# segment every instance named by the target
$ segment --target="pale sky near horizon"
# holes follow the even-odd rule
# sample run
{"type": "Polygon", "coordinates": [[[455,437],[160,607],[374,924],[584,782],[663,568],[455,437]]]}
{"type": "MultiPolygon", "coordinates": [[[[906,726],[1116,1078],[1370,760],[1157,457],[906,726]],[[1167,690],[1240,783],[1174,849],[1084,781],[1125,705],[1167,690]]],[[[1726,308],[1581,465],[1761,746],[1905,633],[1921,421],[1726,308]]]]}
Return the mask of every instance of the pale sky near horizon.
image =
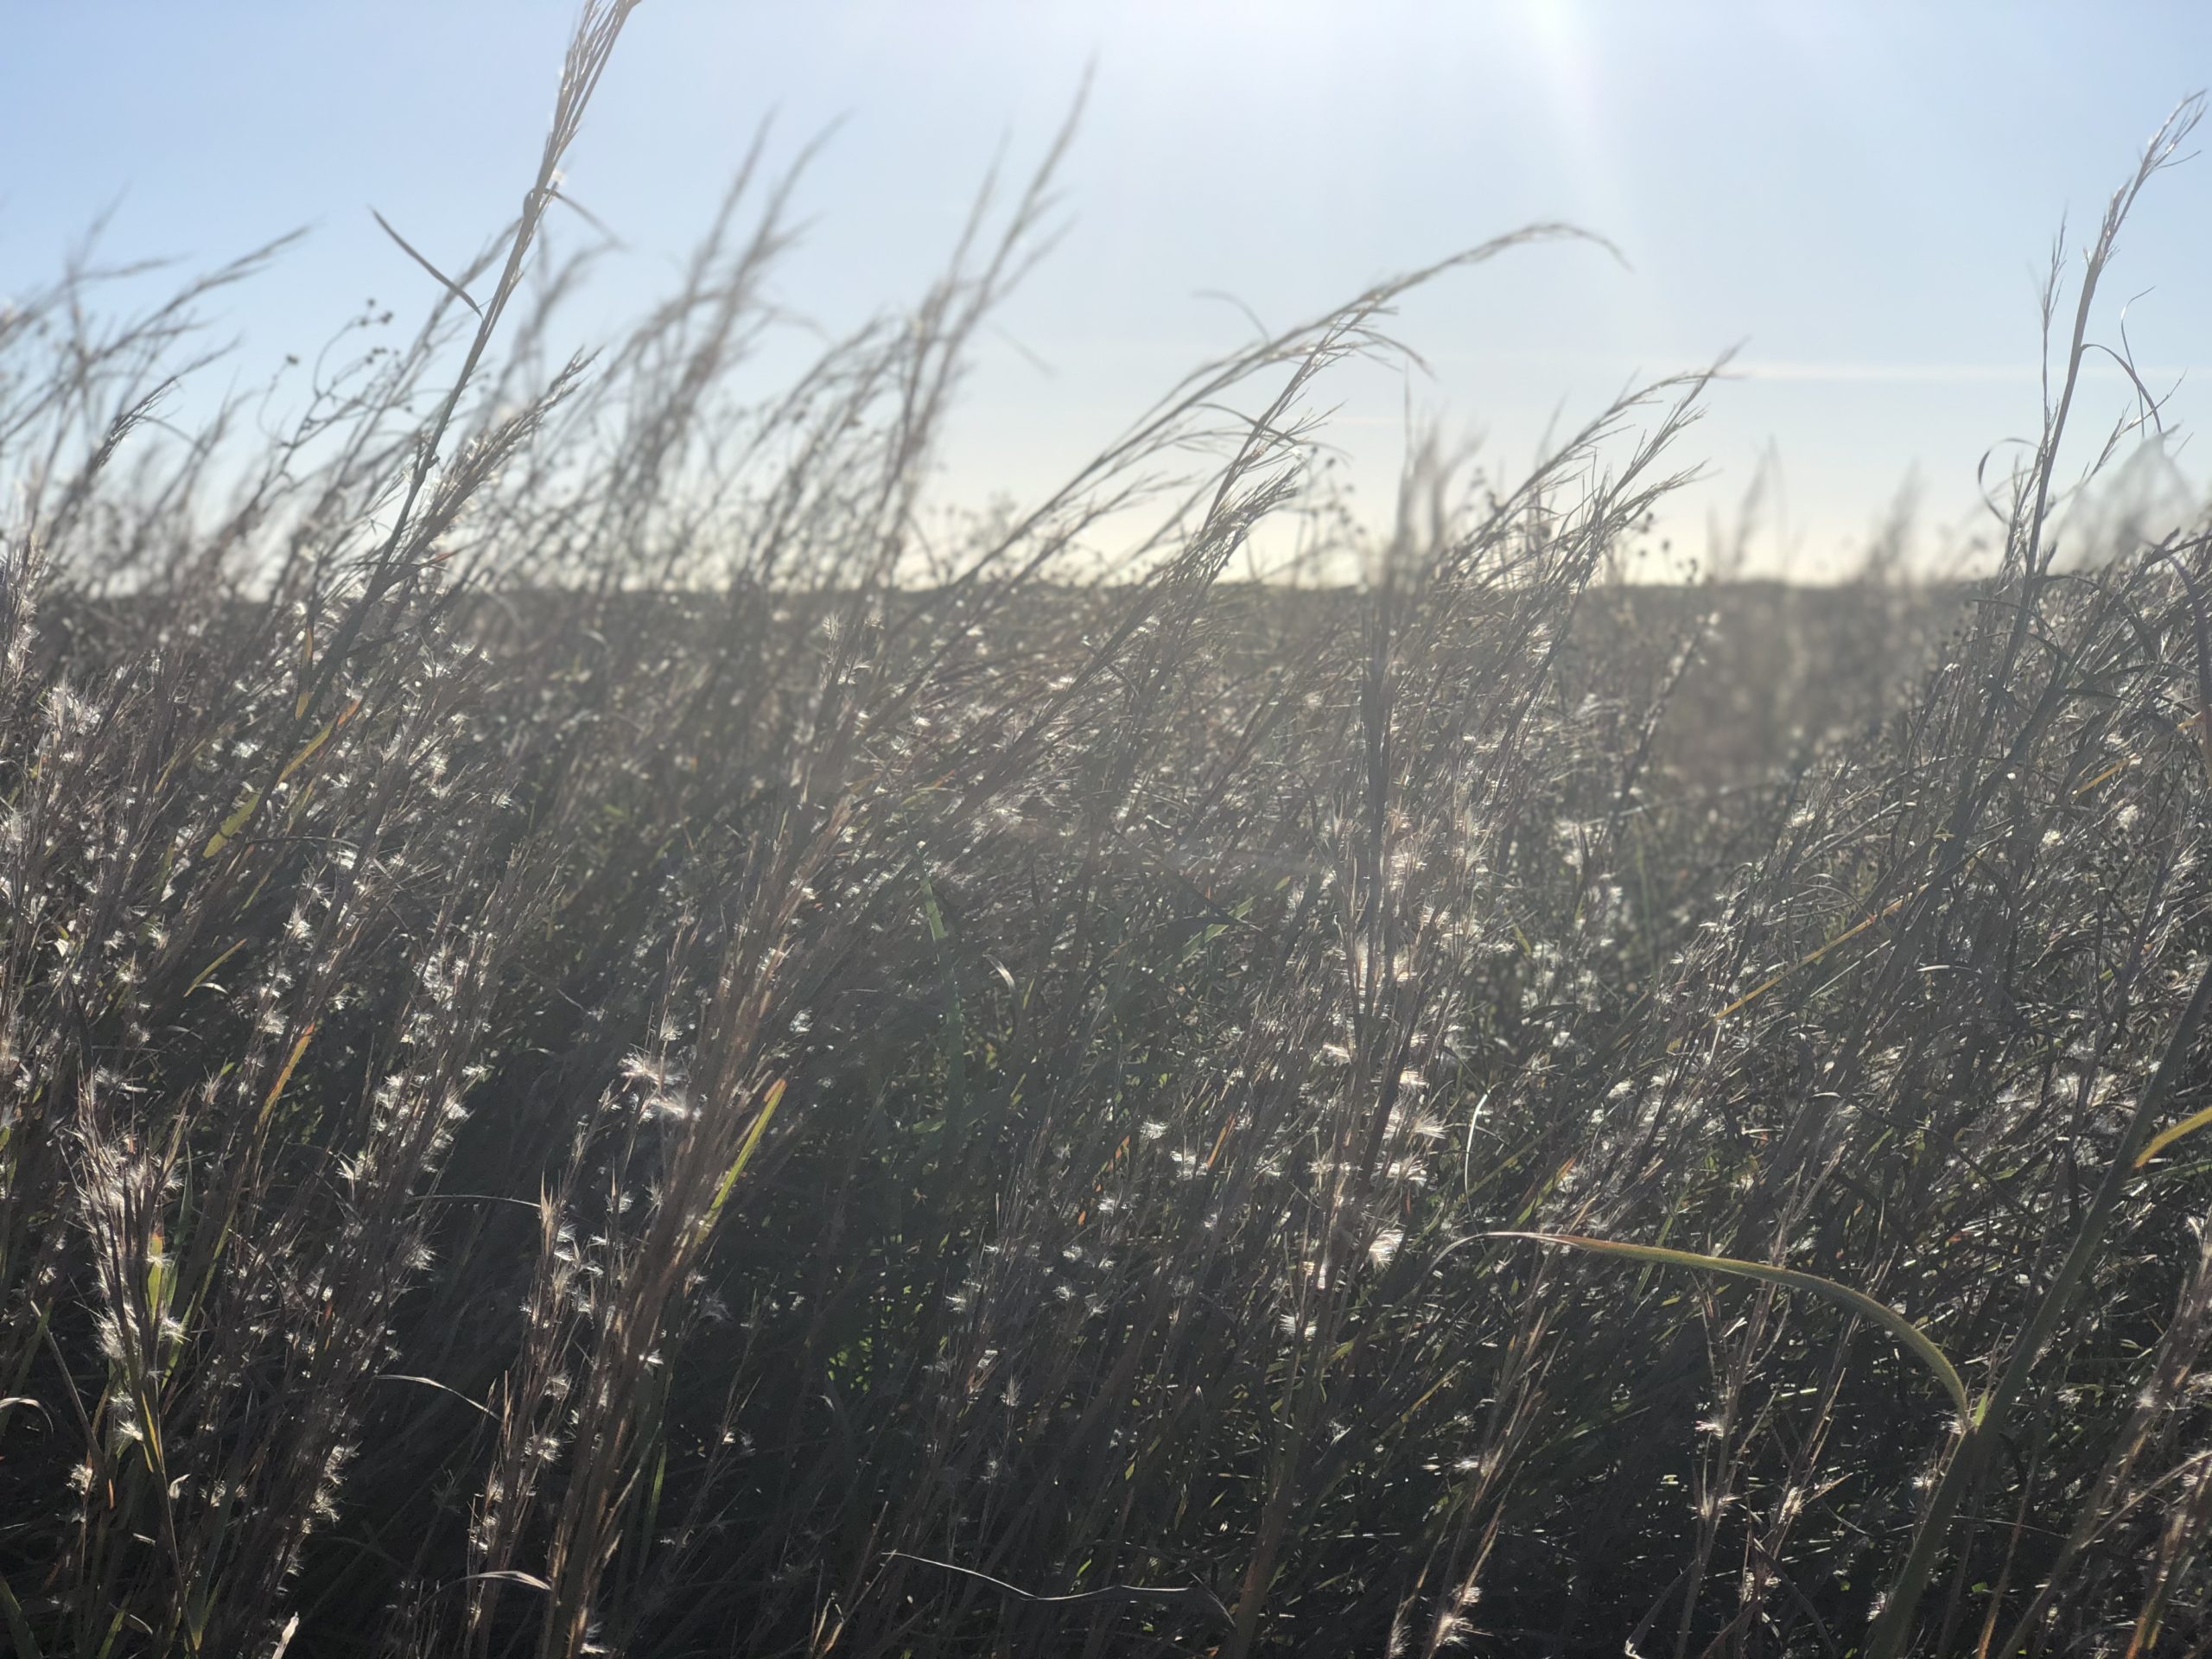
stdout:
{"type": "MultiPolygon", "coordinates": [[[[608,326],[659,292],[765,117],[779,160],[838,123],[797,194],[810,230],[775,288],[784,303],[835,328],[919,296],[1001,145],[1015,171],[1041,155],[1091,63],[1092,99],[1062,181],[1070,231],[988,338],[944,453],[946,495],[1034,494],[1060,478],[1190,368],[1249,337],[1236,300],[1273,327],[1318,312],[1370,283],[1535,219],[1570,219],[1618,244],[1628,269],[1589,247],[1545,245],[1446,279],[1407,303],[1395,331],[1427,357],[1433,378],[1353,376],[1338,431],[1371,493],[1388,493],[1407,404],[1482,442],[1497,467],[1529,455],[1549,423],[1592,412],[1632,377],[1687,368],[1740,345],[1743,378],[1719,387],[1681,454],[1713,469],[1667,520],[1677,543],[1701,546],[1708,512],[1730,512],[1770,448],[1781,461],[1780,507],[1752,544],[1754,570],[1833,575],[1916,470],[1930,526],[1971,524],[1976,461],[2037,423],[2036,286],[2063,215],[2077,247],[2164,113],[2212,80],[2212,6],[1926,3],[1483,3],[877,0],[649,0],[630,23],[568,170],[570,191],[626,242],[591,303],[608,326]]],[[[507,217],[535,162],[573,6],[548,0],[382,0],[377,4],[94,0],[11,7],[0,66],[0,297],[46,279],[97,211],[118,202],[105,251],[211,263],[301,224],[314,235],[229,306],[247,369],[315,346],[369,296],[410,311],[433,296],[368,214],[377,207],[431,257],[457,264],[507,217]]],[[[2187,429],[2212,365],[2212,156],[2154,182],[2124,241],[2099,332],[2113,340],[2121,303],[2138,361],[2181,385],[2171,406],[2187,429]]],[[[2127,393],[2113,371],[2091,382],[2088,416],[2108,421],[2127,393]]]]}

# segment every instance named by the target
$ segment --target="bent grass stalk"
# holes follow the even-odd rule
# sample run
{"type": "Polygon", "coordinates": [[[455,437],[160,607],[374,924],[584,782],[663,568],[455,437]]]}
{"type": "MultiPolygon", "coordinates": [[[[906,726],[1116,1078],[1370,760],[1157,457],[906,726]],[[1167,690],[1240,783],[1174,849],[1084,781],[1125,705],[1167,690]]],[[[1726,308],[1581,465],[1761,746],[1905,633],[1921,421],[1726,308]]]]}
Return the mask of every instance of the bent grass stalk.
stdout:
{"type": "Polygon", "coordinates": [[[1898,1312],[1863,1292],[1819,1275],[1773,1265],[1669,1248],[1570,1234],[1524,1231],[1493,1231],[1484,1236],[1495,1238],[1532,1241],[1589,1253],[1615,1256],[1650,1264],[1688,1268],[1761,1281],[1814,1294],[1876,1322],[1923,1364],[1948,1395],[1963,1421],[1974,1408],[1963,1380],[1947,1355],[1916,1324],[1898,1312]]]}

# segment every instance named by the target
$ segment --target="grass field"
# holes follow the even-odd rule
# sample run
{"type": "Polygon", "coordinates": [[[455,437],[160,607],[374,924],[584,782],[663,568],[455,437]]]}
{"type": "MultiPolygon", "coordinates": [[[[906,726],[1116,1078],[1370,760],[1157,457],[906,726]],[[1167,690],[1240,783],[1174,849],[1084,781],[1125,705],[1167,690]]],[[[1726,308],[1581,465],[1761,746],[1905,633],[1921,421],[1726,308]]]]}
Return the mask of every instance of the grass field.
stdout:
{"type": "Polygon", "coordinates": [[[974,334],[1033,255],[1049,177],[994,206],[939,286],[765,401],[738,388],[785,205],[749,179],[666,304],[589,364],[544,364],[532,238],[626,7],[586,15],[536,186],[479,268],[444,274],[410,344],[333,353],[297,425],[238,448],[157,431],[156,390],[195,353],[192,323],[255,259],[121,316],[81,270],[0,315],[0,1636],[21,1655],[2181,1655],[2212,1646],[2211,1266],[2210,906],[2211,535],[2189,523],[2113,545],[2069,546],[2062,512],[2094,434],[2068,432],[2100,276],[2134,198],[2188,134],[2190,106],[2156,139],[2079,266],[2054,276],[2043,436],[2001,485],[2002,566],[1973,586],[1632,587],[1611,575],[1683,467],[1701,379],[1630,397],[1525,479],[1468,481],[1414,467],[1395,532],[1363,531],[1302,467],[1330,365],[1376,349],[1397,284],[1194,375],[1058,495],[922,534],[925,468],[974,334]],[[1326,592],[1227,582],[1232,558],[1272,518],[1366,574],[1326,592]],[[1099,537],[1143,508],[1154,531],[1102,563],[1099,537]]]}

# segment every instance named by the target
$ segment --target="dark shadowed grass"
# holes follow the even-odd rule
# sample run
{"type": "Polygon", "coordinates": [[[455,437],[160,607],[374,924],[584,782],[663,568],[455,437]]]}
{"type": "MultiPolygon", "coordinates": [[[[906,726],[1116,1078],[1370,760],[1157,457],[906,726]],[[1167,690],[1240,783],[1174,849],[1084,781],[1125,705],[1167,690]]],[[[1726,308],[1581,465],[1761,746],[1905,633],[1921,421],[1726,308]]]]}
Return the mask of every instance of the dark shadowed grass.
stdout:
{"type": "Polygon", "coordinates": [[[1385,352],[1391,302],[1559,228],[1501,238],[1199,371],[1043,503],[925,537],[921,484],[975,334],[1052,238],[1052,165],[1005,200],[987,192],[943,279],[910,310],[834,342],[779,395],[745,389],[790,196],[750,162],[669,299],[589,363],[546,364],[539,346],[580,268],[525,282],[569,143],[629,7],[593,8],[572,47],[555,129],[513,225],[474,267],[424,276],[427,321],[399,349],[327,355],[304,415],[258,453],[149,426],[222,270],[150,314],[104,321],[102,273],[82,268],[0,317],[0,463],[19,481],[0,552],[0,1616],[16,1649],[41,1654],[760,1655],[2191,1653],[2208,1641],[2208,1136],[2164,1134],[2206,1110],[2208,531],[2192,524],[2146,545],[2061,546],[2074,388],[2120,220],[2196,116],[2163,129],[2092,247],[2041,441],[2009,485],[2004,569],[1970,590],[1631,590],[1609,579],[1672,481],[1701,378],[1627,397],[1521,481],[1411,467],[1395,535],[1365,537],[1306,468],[1325,374],[1349,353],[1385,352]],[[1293,512],[1363,583],[1318,594],[1221,580],[1262,523],[1293,512]]]}

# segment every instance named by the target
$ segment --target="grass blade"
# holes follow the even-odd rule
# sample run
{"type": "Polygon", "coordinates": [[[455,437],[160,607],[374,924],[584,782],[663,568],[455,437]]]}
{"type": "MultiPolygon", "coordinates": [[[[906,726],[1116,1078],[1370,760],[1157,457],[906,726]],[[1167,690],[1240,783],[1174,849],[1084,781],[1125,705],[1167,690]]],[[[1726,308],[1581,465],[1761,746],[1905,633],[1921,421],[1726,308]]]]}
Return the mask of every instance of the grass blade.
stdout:
{"type": "Polygon", "coordinates": [[[1920,1360],[1942,1386],[1963,1419],[1973,1416],[1973,1404],[1961,1376],[1942,1351],[1913,1320],[1862,1292],[1821,1276],[1777,1266],[1677,1249],[1567,1234],[1529,1232],[1496,1232],[1489,1236],[1533,1241],[1594,1253],[1615,1255],[1649,1264],[1674,1266],[1756,1280],[1817,1294],[1878,1323],[1920,1360]]]}
{"type": "Polygon", "coordinates": [[[2212,1122],[2212,1107],[2208,1107],[2185,1118],[2152,1137],[2134,1160],[2134,1167],[2139,1169],[2145,1166],[2173,1143],[2212,1122]]]}
{"type": "Polygon", "coordinates": [[[17,1651],[29,1659],[41,1659],[41,1649],[37,1643],[17,1599],[3,1578],[0,1580],[0,1617],[3,1617],[12,1642],[17,1651]]]}

